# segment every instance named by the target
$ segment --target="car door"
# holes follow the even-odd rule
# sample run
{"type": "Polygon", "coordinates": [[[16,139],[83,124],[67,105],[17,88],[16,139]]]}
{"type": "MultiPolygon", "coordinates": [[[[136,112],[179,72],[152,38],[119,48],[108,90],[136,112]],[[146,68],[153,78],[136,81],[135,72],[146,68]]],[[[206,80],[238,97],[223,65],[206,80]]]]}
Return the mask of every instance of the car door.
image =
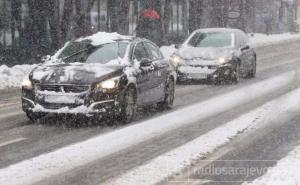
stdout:
{"type": "Polygon", "coordinates": [[[237,32],[237,48],[240,52],[241,66],[242,73],[244,77],[250,70],[252,64],[250,59],[251,55],[251,49],[249,44],[242,33],[241,32],[237,32]]]}
{"type": "Polygon", "coordinates": [[[245,52],[248,70],[248,72],[251,72],[253,68],[254,66],[255,68],[255,64],[254,64],[256,59],[254,58],[256,57],[255,54],[254,48],[252,48],[250,41],[248,37],[245,33],[242,33],[243,41],[244,39],[244,44],[243,48],[244,48],[248,47],[247,48],[244,52],[245,52]]]}
{"type": "Polygon", "coordinates": [[[138,95],[137,104],[140,106],[146,105],[152,102],[153,96],[152,98],[153,76],[153,69],[152,65],[147,67],[141,67],[140,65],[143,59],[149,59],[149,57],[148,52],[147,52],[143,42],[142,41],[137,43],[134,47],[132,60],[135,64],[134,65],[138,67],[137,72],[137,77],[136,75],[137,81],[137,88],[139,96],[138,95]]]}
{"type": "Polygon", "coordinates": [[[153,66],[153,71],[151,71],[152,85],[153,85],[151,88],[153,100],[151,101],[156,102],[161,101],[164,99],[165,95],[165,87],[167,80],[167,70],[168,64],[164,59],[162,53],[161,53],[159,48],[154,44],[148,41],[147,40],[144,44],[149,56],[149,58],[152,62],[153,66]]]}

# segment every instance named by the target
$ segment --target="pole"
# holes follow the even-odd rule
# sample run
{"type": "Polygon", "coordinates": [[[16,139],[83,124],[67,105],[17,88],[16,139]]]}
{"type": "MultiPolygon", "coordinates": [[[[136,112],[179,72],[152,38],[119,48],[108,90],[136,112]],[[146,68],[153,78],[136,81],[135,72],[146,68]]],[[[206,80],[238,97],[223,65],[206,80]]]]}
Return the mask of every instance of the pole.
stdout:
{"type": "Polygon", "coordinates": [[[98,0],[97,3],[97,17],[98,23],[97,21],[98,26],[97,24],[97,30],[100,31],[101,27],[101,0],[98,0]]]}

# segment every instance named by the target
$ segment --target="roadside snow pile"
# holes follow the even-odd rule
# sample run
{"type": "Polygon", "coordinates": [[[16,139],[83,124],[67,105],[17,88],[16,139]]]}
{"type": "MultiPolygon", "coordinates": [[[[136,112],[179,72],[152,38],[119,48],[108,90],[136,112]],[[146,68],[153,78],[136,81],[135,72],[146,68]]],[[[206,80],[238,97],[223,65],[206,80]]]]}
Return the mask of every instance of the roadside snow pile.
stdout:
{"type": "Polygon", "coordinates": [[[300,183],[300,146],[298,146],[298,147],[288,154],[288,156],[279,161],[275,167],[269,169],[267,173],[261,177],[255,180],[251,183],[245,183],[242,185],[299,185],[300,183]]]}
{"type": "MultiPolygon", "coordinates": [[[[287,41],[295,39],[300,39],[300,34],[294,34],[288,33],[278,34],[268,35],[256,33],[252,36],[249,37],[251,42],[254,47],[261,47],[267,45],[275,44],[280,42],[287,41]]],[[[165,58],[170,58],[173,53],[177,50],[175,47],[175,45],[171,45],[169,46],[163,46],[160,48],[165,58]]]]}
{"type": "Polygon", "coordinates": [[[253,35],[255,36],[250,37],[250,39],[254,46],[258,47],[261,46],[273,44],[280,42],[296,39],[300,39],[300,34],[293,34],[289,33],[277,34],[270,35],[260,34],[257,33],[253,35]]]}
{"type": "Polygon", "coordinates": [[[17,65],[13,67],[10,68],[5,65],[1,65],[0,68],[0,89],[18,87],[20,87],[23,79],[25,76],[29,74],[29,72],[37,65],[17,65]]]}

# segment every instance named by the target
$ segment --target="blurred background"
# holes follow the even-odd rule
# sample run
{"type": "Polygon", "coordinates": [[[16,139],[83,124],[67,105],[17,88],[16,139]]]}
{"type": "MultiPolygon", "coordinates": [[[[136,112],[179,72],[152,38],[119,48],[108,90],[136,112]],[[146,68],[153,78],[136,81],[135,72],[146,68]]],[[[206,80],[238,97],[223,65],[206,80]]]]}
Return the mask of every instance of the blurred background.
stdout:
{"type": "Polygon", "coordinates": [[[0,65],[5,64],[9,66],[26,63],[35,63],[39,61],[42,56],[52,53],[59,48],[68,40],[92,34],[99,31],[112,32],[118,32],[122,34],[137,35],[137,27],[139,23],[141,12],[147,9],[155,10],[159,15],[160,28],[163,39],[161,45],[167,45],[182,42],[189,33],[198,28],[217,27],[229,27],[238,28],[250,33],[254,32],[259,33],[271,34],[289,32],[298,32],[300,21],[300,0],[42,0],[0,0],[0,65]]]}

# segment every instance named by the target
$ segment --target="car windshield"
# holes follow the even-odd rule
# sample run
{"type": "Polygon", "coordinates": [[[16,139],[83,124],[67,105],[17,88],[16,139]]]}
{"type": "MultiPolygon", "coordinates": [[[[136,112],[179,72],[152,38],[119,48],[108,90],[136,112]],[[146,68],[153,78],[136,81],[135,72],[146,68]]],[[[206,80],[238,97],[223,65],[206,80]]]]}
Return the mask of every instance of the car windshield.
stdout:
{"type": "Polygon", "coordinates": [[[121,42],[116,42],[105,44],[98,46],[94,46],[86,42],[71,42],[61,53],[58,58],[60,58],[64,60],[64,62],[71,63],[77,62],[86,63],[95,63],[106,64],[110,62],[119,58],[124,58],[128,44],[128,42],[123,42],[119,41],[121,42]]]}
{"type": "Polygon", "coordinates": [[[223,47],[229,48],[233,46],[233,42],[234,34],[229,32],[212,32],[208,33],[197,33],[190,39],[188,43],[190,46],[197,47],[214,47],[225,48],[223,47]]]}

